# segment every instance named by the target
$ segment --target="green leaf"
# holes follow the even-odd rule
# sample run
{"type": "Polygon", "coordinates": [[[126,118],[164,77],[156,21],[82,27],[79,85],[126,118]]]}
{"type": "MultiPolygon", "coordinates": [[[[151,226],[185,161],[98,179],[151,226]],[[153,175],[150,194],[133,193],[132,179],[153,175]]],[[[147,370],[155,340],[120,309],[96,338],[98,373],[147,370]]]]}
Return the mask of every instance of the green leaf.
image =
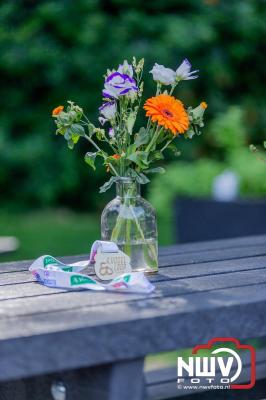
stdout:
{"type": "Polygon", "coordinates": [[[101,192],[99,193],[103,193],[105,192],[109,189],[110,189],[113,184],[119,179],[121,178],[119,177],[114,177],[114,176],[110,178],[109,181],[105,182],[103,186],[101,186],[99,191],[101,192]]]}
{"type": "Polygon", "coordinates": [[[142,173],[139,173],[134,170],[135,169],[129,168],[129,176],[130,176],[135,179],[136,179],[137,182],[141,184],[145,184],[151,181],[142,173]]]}
{"type": "Polygon", "coordinates": [[[195,134],[197,134],[194,128],[190,128],[189,130],[184,133],[184,135],[185,139],[190,138],[188,139],[192,139],[195,134]]]}
{"type": "Polygon", "coordinates": [[[96,169],[95,166],[95,161],[97,154],[97,152],[93,153],[94,152],[87,152],[85,155],[84,159],[87,164],[91,166],[94,170],[96,169]]]}
{"type": "Polygon", "coordinates": [[[126,158],[132,154],[133,153],[135,153],[136,149],[136,148],[135,144],[131,144],[131,145],[127,147],[126,154],[126,158]]]}
{"type": "Polygon", "coordinates": [[[131,111],[131,113],[130,113],[128,118],[126,122],[127,129],[130,135],[132,134],[133,127],[135,123],[136,117],[136,113],[135,111],[131,111]]]}
{"type": "Polygon", "coordinates": [[[167,149],[171,150],[174,154],[176,156],[180,156],[181,152],[177,149],[174,143],[172,143],[168,145],[167,149]]]}
{"type": "Polygon", "coordinates": [[[64,138],[68,141],[71,141],[71,148],[75,147],[74,146],[78,141],[80,137],[80,135],[74,132],[72,128],[74,126],[72,125],[71,127],[67,128],[64,134],[64,138]]]}
{"type": "Polygon", "coordinates": [[[72,139],[71,139],[67,141],[69,149],[71,149],[71,151],[74,147],[74,141],[73,143],[72,139]]]}
{"type": "Polygon", "coordinates": [[[127,159],[133,162],[139,166],[141,168],[147,168],[147,167],[149,164],[148,159],[147,161],[148,155],[148,153],[143,151],[135,151],[137,152],[133,153],[127,157],[127,159]]]}
{"type": "Polygon", "coordinates": [[[146,133],[146,129],[142,127],[139,132],[136,136],[135,140],[135,144],[136,148],[140,147],[141,145],[146,144],[149,142],[149,134],[147,131],[146,133]]]}
{"type": "Polygon", "coordinates": [[[78,124],[72,124],[70,129],[72,130],[70,131],[76,135],[83,136],[85,135],[85,131],[83,127],[84,126],[82,126],[78,124]]]}
{"type": "Polygon", "coordinates": [[[68,140],[72,139],[72,134],[70,128],[68,128],[65,130],[64,137],[67,141],[68,140]]]}
{"type": "Polygon", "coordinates": [[[138,173],[136,179],[138,183],[142,184],[146,184],[150,182],[150,180],[142,173],[138,173]]]}
{"type": "Polygon", "coordinates": [[[72,133],[72,137],[71,138],[74,144],[76,144],[80,138],[81,137],[77,134],[72,133]]]}
{"type": "Polygon", "coordinates": [[[63,126],[60,126],[56,131],[56,135],[59,134],[64,135],[65,133],[67,128],[63,126]]]}
{"type": "Polygon", "coordinates": [[[94,132],[95,127],[92,123],[88,123],[87,128],[88,126],[88,131],[90,136],[92,136],[94,132]]]}
{"type": "Polygon", "coordinates": [[[153,168],[145,170],[145,173],[149,174],[150,173],[157,173],[161,174],[165,173],[165,169],[161,167],[156,167],[154,168],[153,168]]]}
{"type": "Polygon", "coordinates": [[[150,155],[150,161],[152,161],[164,159],[163,153],[161,151],[157,150],[158,151],[153,151],[150,155]]]}

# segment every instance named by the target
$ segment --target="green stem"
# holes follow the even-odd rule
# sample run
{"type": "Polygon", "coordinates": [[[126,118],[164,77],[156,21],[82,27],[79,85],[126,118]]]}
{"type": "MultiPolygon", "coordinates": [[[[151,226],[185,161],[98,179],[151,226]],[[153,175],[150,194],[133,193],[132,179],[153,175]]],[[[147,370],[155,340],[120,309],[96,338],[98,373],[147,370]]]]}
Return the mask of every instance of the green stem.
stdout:
{"type": "Polygon", "coordinates": [[[116,224],[112,232],[111,239],[111,241],[117,241],[122,227],[123,221],[125,219],[123,216],[123,212],[125,211],[129,204],[127,204],[130,199],[130,197],[132,193],[132,188],[130,191],[130,188],[128,192],[125,196],[125,200],[123,204],[122,202],[122,206],[121,209],[117,218],[116,224]]]}
{"type": "MultiPolygon", "coordinates": [[[[97,144],[94,142],[92,138],[85,134],[84,136],[97,150],[98,151],[101,153],[105,161],[107,158],[107,157],[97,144]]],[[[113,172],[116,176],[120,176],[119,175],[116,170],[110,162],[109,165],[113,172]]]]}
{"type": "Polygon", "coordinates": [[[126,224],[126,242],[124,248],[125,253],[129,256],[131,256],[131,248],[130,244],[131,238],[130,240],[131,226],[131,220],[129,219],[127,219],[126,224]]]}
{"type": "Polygon", "coordinates": [[[165,145],[164,145],[160,151],[163,152],[173,140],[173,139],[169,140],[168,140],[165,145]]]}
{"type": "Polygon", "coordinates": [[[149,117],[146,128],[146,132],[148,132],[150,128],[151,122],[151,117],[149,117]]]}
{"type": "MultiPolygon", "coordinates": [[[[150,128],[151,124],[151,117],[149,117],[148,120],[146,128],[146,132],[148,132],[150,128]]],[[[157,83],[156,96],[160,94],[161,86],[161,84],[159,83],[157,83]]]]}
{"type": "Polygon", "coordinates": [[[147,242],[140,225],[133,208],[131,204],[129,207],[132,214],[132,215],[137,227],[143,241],[150,249],[153,254],[153,259],[155,260],[157,259],[157,255],[155,251],[154,250],[153,246],[148,243],[147,242]]]}
{"type": "Polygon", "coordinates": [[[156,96],[158,96],[159,95],[161,90],[161,85],[162,87],[161,83],[157,83],[156,96]]]}
{"type": "Polygon", "coordinates": [[[178,83],[179,82],[176,83],[173,85],[172,86],[169,94],[172,95],[174,90],[178,83]]]}
{"type": "Polygon", "coordinates": [[[123,226],[124,222],[126,222],[125,228],[125,232],[126,244],[124,248],[125,252],[130,256],[130,240],[131,222],[129,219],[125,219],[123,216],[124,210],[125,212],[128,207],[130,211],[138,231],[143,242],[149,249],[152,254],[152,260],[155,261],[155,267],[157,267],[157,254],[152,244],[148,243],[145,237],[136,215],[133,207],[130,203],[132,193],[132,189],[129,189],[127,194],[125,196],[125,201],[121,209],[111,236],[111,241],[118,242],[119,235],[123,226]]]}
{"type": "Polygon", "coordinates": [[[153,136],[151,141],[146,148],[145,151],[146,152],[148,153],[156,142],[159,136],[162,131],[163,127],[162,129],[160,126],[158,126],[155,132],[154,136],[153,136]]]}

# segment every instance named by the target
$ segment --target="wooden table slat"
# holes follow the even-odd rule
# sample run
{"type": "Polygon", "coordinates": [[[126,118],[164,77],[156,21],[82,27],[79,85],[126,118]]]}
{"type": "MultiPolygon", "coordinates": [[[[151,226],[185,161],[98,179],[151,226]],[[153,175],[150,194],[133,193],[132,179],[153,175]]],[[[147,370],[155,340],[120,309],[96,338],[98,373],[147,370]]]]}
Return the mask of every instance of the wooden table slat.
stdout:
{"type": "Polygon", "coordinates": [[[187,243],[167,246],[160,248],[160,253],[169,255],[174,254],[191,253],[201,251],[209,250],[213,250],[230,249],[230,248],[255,246],[264,245],[266,244],[266,235],[261,235],[257,236],[250,236],[234,238],[214,240],[210,241],[194,242],[187,243]]]}
{"type": "MultiPolygon", "coordinates": [[[[266,255],[266,235],[262,236],[248,237],[243,238],[227,239],[214,241],[185,244],[170,246],[159,249],[160,262],[160,267],[171,265],[175,266],[184,263],[186,264],[195,262],[202,262],[213,261],[240,257],[266,255]],[[177,264],[173,263],[172,260],[177,260],[177,264]],[[209,253],[212,256],[208,256],[209,253]]],[[[27,270],[33,260],[27,260],[25,261],[0,263],[0,274],[8,272],[18,272],[27,270]]],[[[88,255],[74,255],[76,256],[57,257],[65,263],[69,263],[88,259],[88,255]]]]}
{"type": "MultiPolygon", "coordinates": [[[[201,263],[196,263],[177,266],[177,268],[167,267],[160,269],[158,274],[148,277],[154,283],[162,281],[166,281],[171,279],[195,277],[209,275],[219,274],[238,271],[243,271],[255,269],[257,270],[266,267],[266,256],[256,256],[252,257],[229,260],[201,263]]],[[[15,273],[6,273],[1,275],[0,284],[0,298],[1,296],[1,286],[22,284],[31,282],[35,282],[32,276],[27,270],[15,273]]],[[[96,276],[93,272],[90,276],[96,276]]]]}
{"type": "Polygon", "coordinates": [[[234,288],[248,285],[266,283],[266,257],[264,263],[265,267],[257,270],[230,272],[225,272],[221,274],[212,275],[211,280],[209,275],[190,278],[178,278],[156,283],[156,291],[148,296],[141,294],[105,293],[97,292],[81,291],[69,292],[62,289],[48,288],[37,283],[31,283],[20,285],[23,289],[22,294],[20,291],[20,297],[16,298],[17,292],[12,291],[13,286],[6,286],[1,289],[6,289],[5,300],[0,301],[0,316],[18,316],[39,313],[45,313],[49,319],[49,312],[77,309],[87,307],[88,311],[93,311],[93,307],[105,306],[109,304],[124,303],[130,303],[137,300],[143,299],[144,304],[147,298],[155,298],[159,299],[172,296],[183,295],[205,291],[212,291],[219,290],[223,288],[234,288]],[[33,296],[32,286],[35,289],[38,295],[33,296]]]}

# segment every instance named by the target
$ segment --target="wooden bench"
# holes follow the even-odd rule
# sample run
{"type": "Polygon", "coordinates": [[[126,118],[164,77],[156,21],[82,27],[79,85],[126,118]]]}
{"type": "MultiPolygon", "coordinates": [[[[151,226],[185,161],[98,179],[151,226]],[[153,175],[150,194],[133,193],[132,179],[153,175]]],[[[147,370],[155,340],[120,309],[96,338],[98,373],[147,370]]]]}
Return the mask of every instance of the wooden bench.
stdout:
{"type": "MultiPolygon", "coordinates": [[[[252,338],[264,339],[266,335],[266,236],[253,237],[178,245],[160,249],[160,273],[150,278],[156,284],[156,291],[147,296],[138,294],[121,294],[81,291],[77,292],[48,288],[34,282],[28,271],[29,261],[0,264],[0,400],[52,400],[51,385],[57,381],[63,381],[67,392],[66,400],[129,400],[178,398],[179,400],[226,399],[266,400],[266,351],[262,348],[257,351],[257,382],[252,390],[214,391],[197,393],[176,389],[176,368],[167,368],[157,371],[144,371],[144,358],[148,354],[187,348],[207,342],[214,337],[235,337],[242,341],[252,338]]],[[[68,262],[86,258],[89,256],[62,257],[68,262]]]]}

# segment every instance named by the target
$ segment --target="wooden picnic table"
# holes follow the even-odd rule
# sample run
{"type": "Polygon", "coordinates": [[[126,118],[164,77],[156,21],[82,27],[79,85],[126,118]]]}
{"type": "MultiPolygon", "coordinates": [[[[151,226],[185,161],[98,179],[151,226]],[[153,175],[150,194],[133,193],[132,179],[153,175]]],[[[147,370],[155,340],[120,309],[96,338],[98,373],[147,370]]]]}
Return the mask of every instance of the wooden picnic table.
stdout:
{"type": "MultiPolygon", "coordinates": [[[[67,390],[67,400],[97,399],[120,400],[158,399],[177,397],[185,393],[179,393],[174,382],[176,378],[173,373],[143,373],[144,357],[149,354],[191,347],[204,343],[214,337],[234,337],[242,340],[250,338],[262,338],[266,336],[266,236],[258,236],[170,246],[159,250],[160,271],[149,279],[156,285],[156,290],[149,295],[93,292],[89,291],[70,292],[66,290],[49,288],[36,283],[28,271],[30,261],[0,263],[0,400],[51,400],[51,383],[62,379],[67,390]]],[[[266,359],[265,355],[260,357],[257,367],[257,378],[266,378],[266,359]]],[[[243,389],[236,394],[238,399],[254,400],[264,398],[243,389]]],[[[257,386],[266,399],[266,384],[265,380],[257,382],[257,386]]],[[[89,257],[85,256],[63,257],[63,261],[72,262],[89,257]]],[[[229,399],[234,398],[216,391],[215,399],[229,399]]]]}

